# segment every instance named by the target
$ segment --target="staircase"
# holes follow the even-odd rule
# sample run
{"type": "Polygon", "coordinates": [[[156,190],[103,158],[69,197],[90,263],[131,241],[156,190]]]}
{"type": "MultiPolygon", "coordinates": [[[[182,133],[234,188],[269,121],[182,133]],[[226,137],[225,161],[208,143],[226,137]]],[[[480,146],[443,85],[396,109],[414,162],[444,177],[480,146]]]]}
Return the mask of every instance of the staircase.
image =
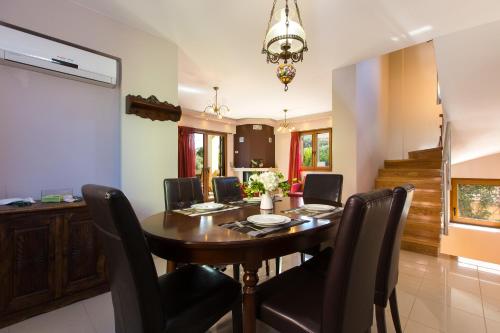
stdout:
{"type": "Polygon", "coordinates": [[[379,175],[375,182],[375,188],[391,188],[408,183],[414,184],[415,188],[412,204],[409,213],[407,222],[402,239],[402,248],[407,250],[435,256],[439,254],[440,237],[441,227],[441,171],[442,147],[410,152],[408,160],[386,160],[384,164],[384,168],[379,170],[379,175]]]}

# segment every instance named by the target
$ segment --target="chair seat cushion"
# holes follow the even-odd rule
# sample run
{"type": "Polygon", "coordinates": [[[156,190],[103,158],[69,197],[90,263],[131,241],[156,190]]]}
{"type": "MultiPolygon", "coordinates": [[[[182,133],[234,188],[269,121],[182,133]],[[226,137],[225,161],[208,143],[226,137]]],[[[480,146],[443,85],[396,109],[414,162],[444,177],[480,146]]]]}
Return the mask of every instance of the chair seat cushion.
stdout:
{"type": "Polygon", "coordinates": [[[295,267],[259,285],[257,289],[258,318],[262,320],[274,328],[282,332],[294,333],[295,332],[320,332],[321,319],[322,313],[323,292],[325,279],[322,275],[312,273],[300,267],[295,267]]]}
{"type": "Polygon", "coordinates": [[[164,306],[165,318],[167,319],[165,332],[204,332],[210,327],[224,314],[229,311],[236,302],[241,302],[241,285],[231,278],[207,266],[191,265],[186,265],[171,273],[160,276],[159,279],[160,290],[164,306]]]}

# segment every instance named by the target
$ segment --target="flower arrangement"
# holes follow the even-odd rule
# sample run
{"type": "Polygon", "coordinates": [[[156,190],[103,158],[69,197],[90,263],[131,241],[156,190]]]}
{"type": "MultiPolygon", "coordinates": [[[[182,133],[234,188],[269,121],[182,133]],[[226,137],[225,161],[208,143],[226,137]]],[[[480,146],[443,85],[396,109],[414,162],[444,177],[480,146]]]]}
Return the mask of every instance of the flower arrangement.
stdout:
{"type": "Polygon", "coordinates": [[[269,171],[258,174],[256,173],[251,175],[247,183],[245,183],[244,189],[246,196],[253,196],[256,194],[271,194],[275,192],[279,189],[281,189],[284,195],[287,195],[290,189],[290,185],[281,172],[269,171]]]}

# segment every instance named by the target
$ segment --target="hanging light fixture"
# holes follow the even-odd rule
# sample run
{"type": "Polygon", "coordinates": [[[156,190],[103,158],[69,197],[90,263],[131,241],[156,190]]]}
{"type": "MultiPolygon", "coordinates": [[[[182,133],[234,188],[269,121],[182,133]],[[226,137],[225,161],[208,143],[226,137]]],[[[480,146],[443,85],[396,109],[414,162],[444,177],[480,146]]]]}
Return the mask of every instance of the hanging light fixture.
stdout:
{"type": "Polygon", "coordinates": [[[295,130],[295,127],[293,126],[288,122],[286,117],[288,109],[284,109],[284,120],[280,125],[278,129],[278,132],[287,132],[285,131],[291,132],[295,130]]]}
{"type": "Polygon", "coordinates": [[[298,62],[303,60],[303,53],[308,50],[305,31],[304,31],[297,0],[294,0],[294,5],[291,11],[287,0],[285,0],[285,6],[276,13],[276,6],[277,0],[274,0],[268,25],[264,39],[262,53],[266,55],[267,61],[279,65],[276,73],[278,78],[285,86],[284,90],[288,91],[288,84],[292,81],[296,74],[296,70],[292,63],[298,62]],[[280,60],[283,60],[283,64],[279,64],[280,60]],[[278,21],[272,25],[273,20],[278,21]]]}
{"type": "Polygon", "coordinates": [[[218,105],[218,93],[219,87],[215,86],[217,87],[213,87],[213,88],[215,92],[215,103],[206,107],[204,111],[204,113],[209,112],[213,113],[217,116],[218,120],[223,118],[223,113],[226,112],[230,112],[229,108],[225,105],[218,105]]]}

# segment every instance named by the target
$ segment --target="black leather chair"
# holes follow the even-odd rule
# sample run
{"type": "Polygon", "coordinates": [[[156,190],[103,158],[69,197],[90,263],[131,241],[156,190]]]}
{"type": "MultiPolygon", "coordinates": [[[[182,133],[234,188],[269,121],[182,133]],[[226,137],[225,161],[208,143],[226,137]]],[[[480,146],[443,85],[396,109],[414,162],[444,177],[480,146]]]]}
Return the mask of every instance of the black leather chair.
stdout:
{"type": "Polygon", "coordinates": [[[212,187],[214,192],[214,196],[215,202],[220,203],[226,203],[243,200],[243,195],[240,186],[239,187],[240,182],[238,177],[213,177],[212,180],[212,187]]]}
{"type": "Polygon", "coordinates": [[[241,285],[225,275],[205,266],[187,265],[171,273],[158,277],[153,262],[147,243],[138,220],[130,204],[124,194],[116,189],[95,185],[84,185],[82,192],[104,247],[115,317],[115,333],[205,332],[226,313],[233,310],[233,329],[241,332],[241,285]]]}
{"type": "Polygon", "coordinates": [[[193,204],[200,203],[204,201],[201,183],[198,177],[190,177],[186,178],[172,178],[164,180],[164,186],[165,208],[168,212],[177,209],[189,208],[193,204]]]}
{"type": "MultiPolygon", "coordinates": [[[[379,254],[387,225],[392,199],[392,190],[380,190],[352,196],[347,201],[338,229],[334,251],[330,258],[326,274],[319,274],[302,266],[291,269],[259,285],[257,291],[257,314],[258,318],[279,331],[288,333],[301,332],[309,332],[364,333],[369,331],[373,321],[373,302],[379,254]]],[[[330,247],[327,251],[332,251],[330,247]]]]}
{"type": "MultiPolygon", "coordinates": [[[[213,177],[212,180],[212,186],[214,193],[214,201],[218,203],[227,203],[235,201],[239,201],[243,200],[243,196],[242,191],[239,185],[240,183],[238,177],[213,177]]],[[[239,282],[240,270],[239,264],[233,264],[233,278],[239,282]]],[[[269,277],[269,263],[267,259],[265,262],[266,274],[269,277]]],[[[277,262],[276,266],[277,270],[280,262],[276,258],[277,262]]]]}
{"type": "MultiPolygon", "coordinates": [[[[303,201],[307,204],[325,204],[339,207],[343,206],[341,202],[342,197],[343,175],[337,174],[307,174],[304,182],[303,201]]],[[[311,249],[308,249],[300,254],[301,258],[301,263],[305,263],[305,254],[313,255],[317,255],[321,249],[321,245],[311,249]]]]}
{"type": "Polygon", "coordinates": [[[326,204],[341,207],[342,205],[341,201],[342,195],[343,175],[337,174],[307,174],[304,183],[303,198],[305,203],[311,203],[326,204]]]}
{"type": "Polygon", "coordinates": [[[396,286],[398,279],[399,258],[402,234],[404,229],[415,189],[413,185],[406,185],[394,189],[393,199],[388,224],[379,258],[377,277],[376,281],[374,302],[376,307],[376,315],[378,332],[383,333],[387,332],[385,317],[385,310],[389,300],[393,322],[397,333],[402,333],[396,294],[396,286]]]}

